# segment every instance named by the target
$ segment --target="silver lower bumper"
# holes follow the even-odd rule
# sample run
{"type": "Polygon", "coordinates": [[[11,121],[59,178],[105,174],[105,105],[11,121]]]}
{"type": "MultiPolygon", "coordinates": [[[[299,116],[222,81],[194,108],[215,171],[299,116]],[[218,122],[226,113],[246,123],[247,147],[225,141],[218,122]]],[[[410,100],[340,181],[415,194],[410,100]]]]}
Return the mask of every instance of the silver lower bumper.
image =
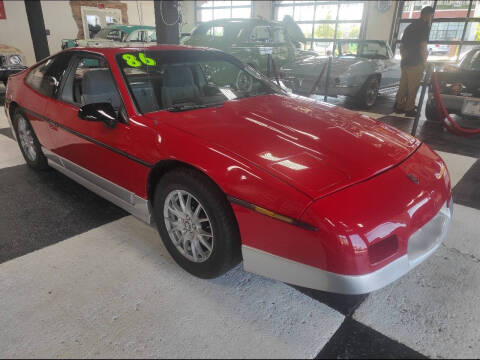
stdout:
{"type": "Polygon", "coordinates": [[[439,247],[447,234],[453,211],[453,204],[451,200],[449,204],[445,203],[437,214],[426,224],[410,237],[407,254],[395,260],[377,271],[362,275],[345,275],[330,272],[284,258],[247,246],[242,246],[244,270],[291,284],[314,289],[336,293],[354,295],[368,293],[379,289],[393,282],[407,273],[426,259],[439,247]]]}

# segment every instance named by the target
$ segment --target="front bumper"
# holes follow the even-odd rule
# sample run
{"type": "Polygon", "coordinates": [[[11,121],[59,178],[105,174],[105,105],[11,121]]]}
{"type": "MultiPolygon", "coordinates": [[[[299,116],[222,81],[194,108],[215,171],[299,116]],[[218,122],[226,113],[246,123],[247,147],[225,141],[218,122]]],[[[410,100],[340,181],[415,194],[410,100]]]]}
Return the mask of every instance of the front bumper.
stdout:
{"type": "MultiPolygon", "coordinates": [[[[445,94],[441,94],[442,101],[444,102],[445,107],[448,111],[449,113],[458,114],[462,114],[463,105],[465,100],[467,100],[475,102],[480,102],[480,98],[459,96],[455,95],[445,94]]],[[[429,101],[432,102],[433,100],[433,95],[431,92],[429,95],[429,101]]]]}
{"type": "Polygon", "coordinates": [[[241,231],[245,270],[286,282],[325,291],[347,294],[360,294],[376,290],[399,278],[428,257],[442,241],[448,229],[452,208],[446,205],[451,203],[451,186],[448,171],[442,159],[423,143],[412,155],[398,165],[370,179],[315,200],[305,210],[299,220],[316,227],[317,231],[310,231],[269,219],[262,215],[233,207],[241,231]]]}
{"type": "Polygon", "coordinates": [[[7,80],[9,76],[13,75],[26,69],[26,66],[7,66],[5,67],[0,67],[0,81],[5,81],[7,80]]]}
{"type": "Polygon", "coordinates": [[[403,276],[430,256],[442,243],[447,233],[453,212],[453,202],[451,198],[431,220],[413,234],[410,238],[408,244],[408,252],[387,265],[374,272],[362,275],[346,275],[330,272],[281,257],[247,246],[242,246],[244,270],[295,285],[330,292],[351,295],[365,294],[382,288],[403,276]]]}
{"type": "MultiPolygon", "coordinates": [[[[338,86],[333,84],[333,80],[329,81],[329,86],[326,92],[325,89],[325,79],[316,87],[314,94],[319,95],[327,95],[331,97],[335,97],[339,95],[346,96],[356,96],[360,90],[361,86],[348,85],[342,86],[338,86]]],[[[309,94],[316,81],[316,78],[285,77],[281,79],[285,86],[290,89],[295,93],[302,95],[306,95],[309,94]]]]}

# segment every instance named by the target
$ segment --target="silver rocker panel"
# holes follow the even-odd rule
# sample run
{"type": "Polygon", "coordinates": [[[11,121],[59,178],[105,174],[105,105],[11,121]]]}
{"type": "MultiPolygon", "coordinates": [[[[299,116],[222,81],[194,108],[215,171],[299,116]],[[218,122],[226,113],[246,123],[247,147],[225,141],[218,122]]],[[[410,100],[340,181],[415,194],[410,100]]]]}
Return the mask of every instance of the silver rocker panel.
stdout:
{"type": "Polygon", "coordinates": [[[108,200],[148,224],[152,224],[152,218],[149,205],[147,200],[142,198],[122,187],[84,168],[44,148],[42,148],[50,166],[100,196],[108,200]]]}

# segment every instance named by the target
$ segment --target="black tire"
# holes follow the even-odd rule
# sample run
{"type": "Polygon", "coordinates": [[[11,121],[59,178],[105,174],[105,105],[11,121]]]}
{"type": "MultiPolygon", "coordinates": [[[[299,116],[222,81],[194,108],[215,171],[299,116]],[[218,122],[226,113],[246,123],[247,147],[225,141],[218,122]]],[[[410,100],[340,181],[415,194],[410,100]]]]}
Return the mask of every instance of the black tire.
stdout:
{"type": "Polygon", "coordinates": [[[435,103],[431,100],[427,102],[425,108],[425,114],[428,121],[439,122],[441,121],[441,119],[437,111],[435,103]]]}
{"type": "Polygon", "coordinates": [[[17,108],[14,113],[13,119],[13,123],[14,129],[19,147],[25,160],[30,167],[36,170],[46,170],[50,169],[48,165],[47,159],[42,151],[41,146],[35,133],[26,115],[17,108]],[[32,146],[35,152],[35,156],[27,155],[27,151],[21,143],[19,125],[22,120],[24,120],[27,131],[29,131],[32,137],[32,146]]]}
{"type": "Polygon", "coordinates": [[[179,168],[171,171],[163,176],[157,185],[154,195],[153,208],[154,218],[160,235],[165,246],[175,261],[186,271],[200,278],[215,278],[227,272],[241,261],[241,242],[237,223],[230,204],[222,191],[205,175],[193,169],[187,168],[179,168]],[[211,252],[208,258],[202,262],[195,262],[184,256],[176,246],[167,230],[166,221],[164,217],[164,206],[170,193],[177,190],[185,191],[194,196],[201,205],[210,221],[213,238],[213,244],[211,252]]]}
{"type": "Polygon", "coordinates": [[[363,108],[368,108],[372,107],[375,103],[377,98],[380,84],[380,79],[376,76],[372,76],[367,79],[362,88],[357,96],[357,104],[363,108]]]}

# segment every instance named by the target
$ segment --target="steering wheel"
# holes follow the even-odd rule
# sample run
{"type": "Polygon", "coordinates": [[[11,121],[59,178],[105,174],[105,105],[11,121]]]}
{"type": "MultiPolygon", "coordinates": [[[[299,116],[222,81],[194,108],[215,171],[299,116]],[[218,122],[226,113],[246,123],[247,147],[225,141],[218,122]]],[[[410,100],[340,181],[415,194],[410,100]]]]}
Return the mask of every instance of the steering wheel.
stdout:
{"type": "Polygon", "coordinates": [[[244,70],[240,70],[237,76],[235,84],[237,89],[244,92],[248,92],[252,90],[253,84],[253,78],[247,74],[244,70]]]}

